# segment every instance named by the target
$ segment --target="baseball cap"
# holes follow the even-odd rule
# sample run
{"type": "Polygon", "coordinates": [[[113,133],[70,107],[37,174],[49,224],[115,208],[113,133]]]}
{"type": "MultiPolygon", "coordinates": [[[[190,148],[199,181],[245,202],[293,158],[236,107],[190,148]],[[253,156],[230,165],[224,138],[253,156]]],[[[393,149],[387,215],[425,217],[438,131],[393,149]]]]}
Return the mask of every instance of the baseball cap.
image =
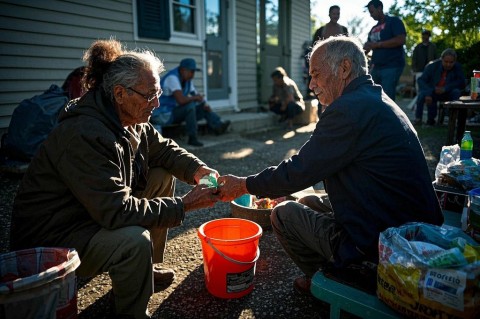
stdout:
{"type": "Polygon", "coordinates": [[[423,30],[422,33],[422,35],[426,35],[431,36],[431,32],[428,30],[423,30]]]}
{"type": "Polygon", "coordinates": [[[201,71],[201,69],[197,68],[195,60],[191,58],[187,58],[182,60],[181,61],[179,67],[185,68],[190,70],[193,71],[201,71]]]}

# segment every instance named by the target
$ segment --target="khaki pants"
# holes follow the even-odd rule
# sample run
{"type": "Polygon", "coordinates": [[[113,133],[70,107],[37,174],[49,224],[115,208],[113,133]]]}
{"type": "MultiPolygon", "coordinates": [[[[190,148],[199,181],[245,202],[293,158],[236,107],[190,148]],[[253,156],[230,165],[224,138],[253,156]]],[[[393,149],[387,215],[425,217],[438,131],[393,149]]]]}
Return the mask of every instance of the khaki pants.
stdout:
{"type": "MultiPolygon", "coordinates": [[[[163,258],[168,234],[168,228],[157,228],[147,229],[137,226],[130,226],[113,230],[101,229],[90,241],[81,260],[81,264],[76,271],[77,276],[88,277],[97,275],[107,271],[112,281],[112,288],[115,298],[116,313],[133,315],[136,319],[145,318],[148,303],[153,291],[153,281],[152,262],[156,263],[163,262],[163,258]]],[[[139,198],[169,197],[173,196],[175,187],[175,179],[163,169],[159,168],[150,169],[147,185],[144,191],[135,194],[139,198]]]]}
{"type": "Polygon", "coordinates": [[[271,221],[273,230],[277,238],[284,249],[290,257],[306,276],[311,277],[320,269],[336,262],[336,255],[339,248],[348,238],[347,234],[334,218],[330,202],[327,196],[309,195],[298,200],[298,202],[292,201],[286,201],[279,204],[274,208],[271,214],[271,221]]]}

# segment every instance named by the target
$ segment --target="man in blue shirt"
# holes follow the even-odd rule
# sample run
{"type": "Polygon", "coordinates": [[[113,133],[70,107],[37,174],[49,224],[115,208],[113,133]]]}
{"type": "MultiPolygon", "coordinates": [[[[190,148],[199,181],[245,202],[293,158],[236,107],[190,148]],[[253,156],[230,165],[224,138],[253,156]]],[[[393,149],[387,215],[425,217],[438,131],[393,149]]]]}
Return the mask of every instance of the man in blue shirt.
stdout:
{"type": "Polygon", "coordinates": [[[457,53],[452,49],[448,48],[441,53],[441,58],[434,61],[426,66],[422,75],[418,78],[419,92],[417,99],[416,116],[415,124],[421,124],[423,112],[424,104],[426,104],[428,109],[427,120],[427,125],[434,125],[437,114],[437,101],[445,101],[456,100],[460,98],[462,92],[465,87],[465,80],[461,65],[457,60],[457,53]]]}
{"type": "Polygon", "coordinates": [[[155,127],[168,124],[178,124],[185,121],[186,127],[186,132],[189,138],[187,144],[195,146],[204,146],[197,138],[197,120],[206,119],[208,127],[217,135],[225,133],[231,121],[222,121],[220,117],[212,111],[211,107],[207,103],[203,95],[198,94],[192,81],[196,71],[201,71],[197,67],[194,59],[186,58],[181,61],[179,66],[169,71],[161,80],[161,86],[163,93],[160,97],[160,107],[154,110],[153,114],[150,120],[155,127]]]}
{"type": "Polygon", "coordinates": [[[385,15],[383,11],[383,3],[378,0],[372,0],[366,5],[372,18],[379,22],[369,31],[368,40],[363,47],[367,55],[372,50],[371,67],[371,75],[374,82],[381,85],[383,89],[392,100],[395,100],[396,90],[397,85],[405,65],[405,55],[403,47],[406,40],[406,31],[403,22],[397,17],[385,15]]]}

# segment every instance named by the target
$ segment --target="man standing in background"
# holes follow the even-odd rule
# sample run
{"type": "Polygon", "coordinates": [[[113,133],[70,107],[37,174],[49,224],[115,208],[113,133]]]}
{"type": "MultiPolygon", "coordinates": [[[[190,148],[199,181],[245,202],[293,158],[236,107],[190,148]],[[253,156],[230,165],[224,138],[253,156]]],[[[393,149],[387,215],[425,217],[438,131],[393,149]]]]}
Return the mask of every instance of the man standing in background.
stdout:
{"type": "MultiPolygon", "coordinates": [[[[439,57],[437,51],[436,45],[430,41],[431,33],[429,30],[422,30],[422,42],[416,45],[413,52],[412,59],[412,70],[414,73],[414,82],[417,96],[419,92],[418,79],[422,74],[425,67],[429,62],[435,60],[439,57]]],[[[413,105],[412,111],[414,108],[414,104],[413,105]]]]}
{"type": "Polygon", "coordinates": [[[383,89],[392,100],[395,100],[396,90],[397,85],[405,65],[405,53],[403,47],[406,40],[406,30],[402,21],[397,17],[385,15],[383,11],[383,3],[378,0],[372,0],[366,6],[372,18],[379,22],[369,31],[368,40],[364,45],[365,55],[372,51],[371,64],[371,75],[375,83],[381,85],[383,89]]]}

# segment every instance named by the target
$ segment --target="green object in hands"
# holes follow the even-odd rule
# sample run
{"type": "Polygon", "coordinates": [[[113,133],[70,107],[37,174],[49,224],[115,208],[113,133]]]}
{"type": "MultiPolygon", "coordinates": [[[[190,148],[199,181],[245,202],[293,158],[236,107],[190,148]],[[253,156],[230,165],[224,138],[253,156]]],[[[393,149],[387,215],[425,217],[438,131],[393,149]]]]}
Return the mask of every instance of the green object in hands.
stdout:
{"type": "Polygon", "coordinates": [[[215,174],[213,173],[211,173],[208,175],[203,176],[200,180],[200,184],[202,185],[206,185],[208,187],[218,187],[217,179],[215,174]]]}

